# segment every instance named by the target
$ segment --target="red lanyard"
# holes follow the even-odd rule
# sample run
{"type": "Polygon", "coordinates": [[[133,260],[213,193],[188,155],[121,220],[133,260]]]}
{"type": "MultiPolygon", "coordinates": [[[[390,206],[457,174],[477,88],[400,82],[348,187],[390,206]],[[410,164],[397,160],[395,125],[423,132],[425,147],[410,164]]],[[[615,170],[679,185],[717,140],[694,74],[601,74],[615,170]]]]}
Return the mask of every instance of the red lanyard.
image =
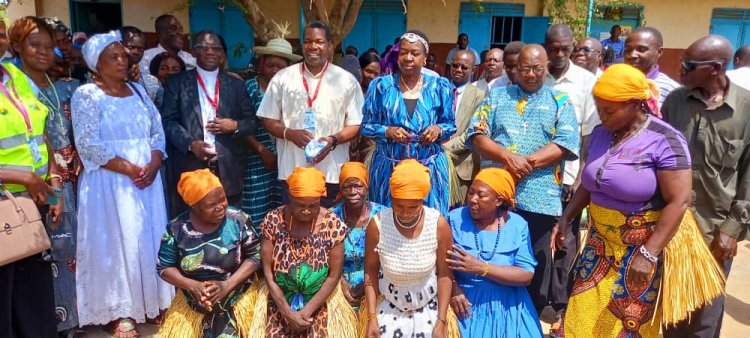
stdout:
{"type": "Polygon", "coordinates": [[[329,63],[327,61],[321,72],[321,75],[315,91],[314,96],[310,97],[308,83],[305,76],[305,66],[304,61],[301,65],[301,73],[304,87],[306,91],[308,98],[308,108],[312,108],[313,103],[317,99],[320,88],[323,81],[323,77],[328,67],[329,63]]]}
{"type": "Polygon", "coordinates": [[[205,84],[199,72],[197,72],[197,78],[198,82],[206,97],[210,105],[215,109],[215,113],[218,115],[219,98],[220,88],[220,82],[217,74],[215,86],[214,96],[213,98],[209,97],[205,84]]]}
{"type": "Polygon", "coordinates": [[[0,88],[4,94],[14,106],[20,113],[23,117],[26,124],[28,134],[31,135],[32,133],[32,127],[28,111],[22,101],[16,90],[16,87],[13,79],[8,72],[4,67],[0,66],[2,70],[3,77],[7,76],[12,87],[13,95],[10,94],[4,83],[0,83],[0,88]]]}

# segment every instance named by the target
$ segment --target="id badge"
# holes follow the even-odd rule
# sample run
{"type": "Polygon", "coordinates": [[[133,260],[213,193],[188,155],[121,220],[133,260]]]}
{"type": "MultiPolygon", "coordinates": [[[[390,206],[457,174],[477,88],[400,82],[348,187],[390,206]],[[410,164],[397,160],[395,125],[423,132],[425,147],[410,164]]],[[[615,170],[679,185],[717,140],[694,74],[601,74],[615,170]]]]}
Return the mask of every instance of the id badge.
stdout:
{"type": "Polygon", "coordinates": [[[42,158],[38,143],[36,139],[29,139],[28,143],[33,159],[34,163],[42,162],[42,158]]]}

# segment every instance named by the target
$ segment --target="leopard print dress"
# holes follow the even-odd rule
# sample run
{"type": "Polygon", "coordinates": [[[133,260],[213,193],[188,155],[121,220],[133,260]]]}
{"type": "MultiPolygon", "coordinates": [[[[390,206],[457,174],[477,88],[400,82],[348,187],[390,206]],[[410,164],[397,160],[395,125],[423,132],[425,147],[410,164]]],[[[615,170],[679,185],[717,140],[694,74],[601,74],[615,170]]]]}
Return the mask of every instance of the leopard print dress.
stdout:
{"type": "MultiPolygon", "coordinates": [[[[305,238],[293,238],[287,231],[287,225],[283,218],[284,205],[269,212],[260,226],[265,240],[273,241],[273,269],[274,275],[287,274],[306,262],[314,271],[323,268],[327,268],[329,251],[345,239],[347,227],[332,211],[321,211],[315,233],[305,238]]],[[[266,329],[266,337],[305,338],[328,337],[327,326],[328,313],[325,303],[313,314],[313,324],[308,331],[300,333],[293,333],[288,330],[288,325],[274,301],[270,300],[268,307],[269,320],[266,329]]]]}

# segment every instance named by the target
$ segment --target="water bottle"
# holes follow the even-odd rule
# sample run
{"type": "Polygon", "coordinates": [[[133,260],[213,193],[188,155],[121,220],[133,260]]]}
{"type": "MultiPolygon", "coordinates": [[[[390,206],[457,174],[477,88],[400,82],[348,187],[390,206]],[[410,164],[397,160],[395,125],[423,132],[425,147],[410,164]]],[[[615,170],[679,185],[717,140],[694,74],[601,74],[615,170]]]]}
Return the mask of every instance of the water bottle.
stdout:
{"type": "Polygon", "coordinates": [[[314,133],[316,129],[316,117],[314,112],[310,109],[309,108],[306,112],[305,110],[304,119],[304,129],[312,134],[314,134],[314,133]]]}

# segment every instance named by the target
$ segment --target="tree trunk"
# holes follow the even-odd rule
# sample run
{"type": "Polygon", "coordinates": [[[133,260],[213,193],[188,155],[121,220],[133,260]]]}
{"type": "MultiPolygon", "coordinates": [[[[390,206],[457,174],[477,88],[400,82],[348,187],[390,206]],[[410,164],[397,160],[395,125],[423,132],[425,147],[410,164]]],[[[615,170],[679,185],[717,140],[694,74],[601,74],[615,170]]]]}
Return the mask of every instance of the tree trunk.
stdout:
{"type": "Polygon", "coordinates": [[[356,22],[357,16],[364,0],[334,0],[327,10],[325,0],[302,0],[303,11],[306,22],[317,20],[324,22],[331,28],[332,38],[332,45],[337,46],[347,35],[351,30],[356,22]]]}

